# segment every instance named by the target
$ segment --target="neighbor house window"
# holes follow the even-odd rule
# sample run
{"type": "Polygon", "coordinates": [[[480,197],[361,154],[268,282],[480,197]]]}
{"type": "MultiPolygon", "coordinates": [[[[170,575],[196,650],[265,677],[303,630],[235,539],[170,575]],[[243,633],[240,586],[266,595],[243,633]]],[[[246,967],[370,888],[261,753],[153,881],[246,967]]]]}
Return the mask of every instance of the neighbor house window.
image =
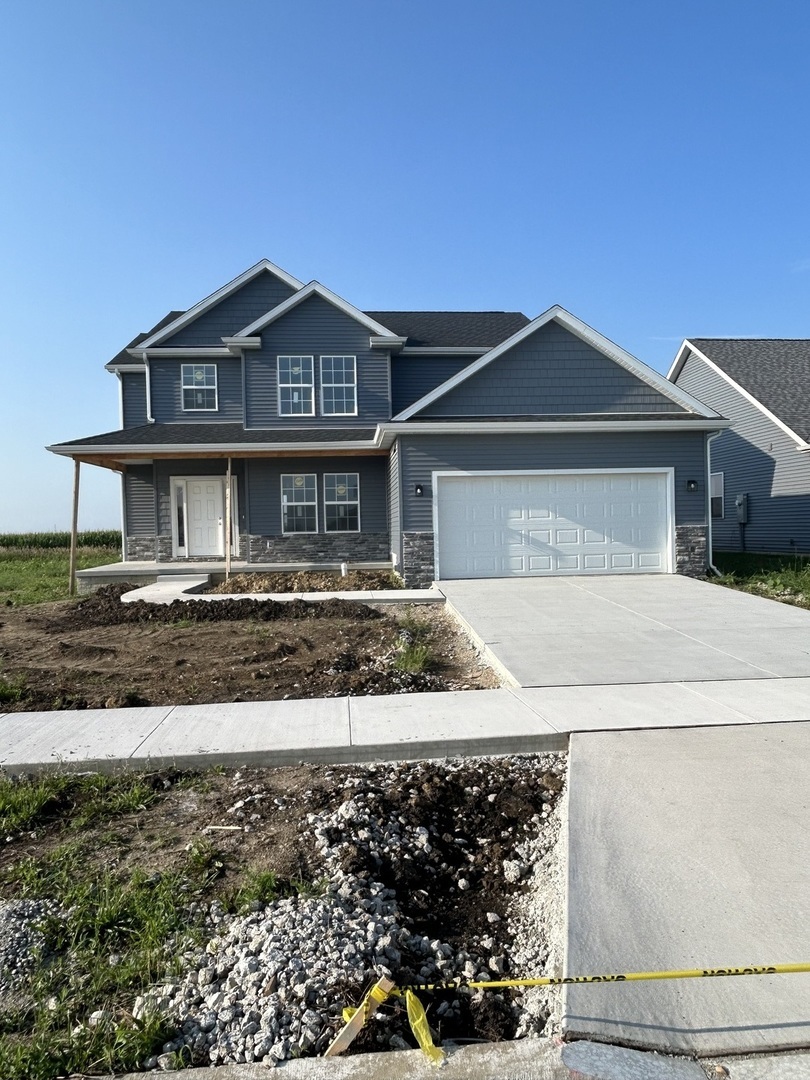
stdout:
{"type": "Polygon", "coordinates": [[[321,368],[321,415],[355,415],[357,411],[356,392],[356,358],[352,356],[322,356],[320,360],[321,368]]]}
{"type": "Polygon", "coordinates": [[[215,364],[182,364],[182,399],[184,411],[217,411],[217,369],[215,364]]]}
{"type": "Polygon", "coordinates": [[[314,358],[310,356],[278,356],[278,408],[280,416],[314,415],[314,358]]]}
{"type": "Polygon", "coordinates": [[[283,534],[296,533],[317,533],[317,507],[316,474],[282,474],[281,479],[282,509],[282,530],[283,534]]]}
{"type": "Polygon", "coordinates": [[[349,474],[324,474],[324,494],[325,532],[347,531],[359,531],[359,478],[357,473],[349,474]]]}
{"type": "Polygon", "coordinates": [[[711,518],[724,518],[724,473],[720,472],[710,474],[710,492],[711,518]]]}

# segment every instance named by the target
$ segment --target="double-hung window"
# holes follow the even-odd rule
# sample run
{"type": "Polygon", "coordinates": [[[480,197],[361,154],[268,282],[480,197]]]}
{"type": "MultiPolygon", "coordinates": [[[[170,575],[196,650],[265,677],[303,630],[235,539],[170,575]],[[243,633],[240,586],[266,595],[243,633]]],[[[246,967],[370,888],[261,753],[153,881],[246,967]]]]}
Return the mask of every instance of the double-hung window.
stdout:
{"type": "Polygon", "coordinates": [[[215,364],[181,364],[182,406],[184,411],[216,411],[218,407],[217,400],[217,369],[215,364]]]}
{"type": "Polygon", "coordinates": [[[724,516],[724,472],[717,472],[710,475],[710,493],[711,515],[712,519],[722,519],[724,516]]]}
{"type": "Polygon", "coordinates": [[[314,358],[310,356],[279,356],[277,360],[278,388],[278,411],[280,416],[314,416],[314,358]]]}
{"type": "Polygon", "coordinates": [[[324,498],[325,532],[360,531],[359,513],[359,477],[357,473],[339,474],[328,474],[324,475],[324,498]]]}
{"type": "Polygon", "coordinates": [[[282,513],[282,530],[283,534],[304,533],[314,533],[318,531],[317,510],[317,490],[315,474],[282,474],[281,479],[282,513]]]}
{"type": "Polygon", "coordinates": [[[321,356],[320,361],[321,387],[321,415],[357,415],[356,384],[356,356],[321,356]]]}

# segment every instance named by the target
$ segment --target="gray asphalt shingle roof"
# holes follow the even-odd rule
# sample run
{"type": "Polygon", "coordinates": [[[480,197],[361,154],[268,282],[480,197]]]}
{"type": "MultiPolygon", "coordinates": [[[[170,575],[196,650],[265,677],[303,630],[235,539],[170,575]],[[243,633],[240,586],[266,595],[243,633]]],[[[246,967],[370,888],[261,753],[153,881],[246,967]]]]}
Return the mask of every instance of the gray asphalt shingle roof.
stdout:
{"type": "Polygon", "coordinates": [[[367,315],[381,323],[395,335],[407,337],[409,346],[460,347],[494,347],[527,325],[530,320],[521,312],[484,311],[368,311],[367,315]]]}
{"type": "Polygon", "coordinates": [[[764,339],[688,338],[691,343],[784,423],[804,439],[810,438],[810,339],[764,339]]]}
{"type": "Polygon", "coordinates": [[[170,449],[174,446],[209,445],[234,446],[256,444],[306,444],[372,441],[377,428],[282,428],[255,430],[246,430],[238,423],[159,424],[155,423],[105,433],[55,444],[62,447],[81,446],[94,446],[102,449],[106,446],[165,446],[170,449]]]}

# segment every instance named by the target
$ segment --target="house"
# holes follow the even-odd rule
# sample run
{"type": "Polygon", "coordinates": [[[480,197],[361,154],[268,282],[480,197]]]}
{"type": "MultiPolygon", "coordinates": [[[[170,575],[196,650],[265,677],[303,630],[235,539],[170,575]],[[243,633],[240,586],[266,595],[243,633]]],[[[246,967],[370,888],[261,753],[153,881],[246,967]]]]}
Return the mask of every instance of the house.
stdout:
{"type": "Polygon", "coordinates": [[[243,566],[392,562],[409,586],[446,578],[524,575],[705,572],[708,517],[707,440],[728,422],[557,305],[531,321],[520,312],[362,311],[314,280],[306,285],[265,259],[185,312],[173,311],[148,332],[137,337],[105,366],[120,380],[121,428],[48,447],[55,453],[121,473],[126,559],[159,567],[179,561],[221,562],[229,548],[243,566]]]}
{"type": "Polygon", "coordinates": [[[692,338],[683,342],[668,375],[673,384],[703,401],[733,421],[734,425],[710,441],[711,524],[714,550],[784,553],[810,553],[810,344],[809,339],[692,338]]]}

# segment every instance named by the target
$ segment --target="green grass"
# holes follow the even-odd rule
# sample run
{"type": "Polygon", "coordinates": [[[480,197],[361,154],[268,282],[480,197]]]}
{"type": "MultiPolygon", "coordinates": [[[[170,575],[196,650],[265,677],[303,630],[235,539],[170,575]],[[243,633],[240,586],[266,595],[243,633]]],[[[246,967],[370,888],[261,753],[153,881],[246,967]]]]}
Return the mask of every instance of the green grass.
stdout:
{"type": "Polygon", "coordinates": [[[752,553],[714,553],[713,562],[724,576],[717,583],[733,588],[798,606],[810,607],[810,556],[769,555],[752,553]]]}
{"type": "Polygon", "coordinates": [[[0,835],[27,832],[57,822],[75,829],[104,820],[143,809],[156,799],[154,788],[139,774],[135,773],[114,776],[97,774],[81,775],[66,773],[44,773],[31,778],[14,779],[0,774],[0,835]]]}
{"type": "MultiPolygon", "coordinates": [[[[0,606],[10,603],[15,606],[34,604],[68,598],[69,572],[69,551],[55,547],[13,547],[0,544],[0,606]]],[[[104,546],[100,547],[80,547],[77,553],[77,569],[84,569],[94,566],[121,561],[120,548],[104,546]]]]}
{"type": "Polygon", "coordinates": [[[431,623],[408,612],[397,621],[404,638],[392,665],[398,671],[416,674],[427,672],[435,667],[435,657],[430,643],[433,631],[431,623]]]}

